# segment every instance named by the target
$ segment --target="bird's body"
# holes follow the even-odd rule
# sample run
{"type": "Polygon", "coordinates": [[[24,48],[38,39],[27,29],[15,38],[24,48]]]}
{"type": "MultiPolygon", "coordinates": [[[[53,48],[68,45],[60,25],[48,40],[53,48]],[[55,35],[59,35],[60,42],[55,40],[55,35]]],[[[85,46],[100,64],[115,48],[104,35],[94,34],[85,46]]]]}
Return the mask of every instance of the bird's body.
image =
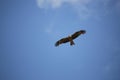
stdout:
{"type": "Polygon", "coordinates": [[[71,46],[75,44],[73,40],[82,34],[86,33],[86,31],[85,30],[82,30],[78,31],[73,34],[72,35],[65,38],[63,38],[59,40],[55,43],[55,46],[59,46],[60,44],[70,42],[70,44],[71,46]]]}

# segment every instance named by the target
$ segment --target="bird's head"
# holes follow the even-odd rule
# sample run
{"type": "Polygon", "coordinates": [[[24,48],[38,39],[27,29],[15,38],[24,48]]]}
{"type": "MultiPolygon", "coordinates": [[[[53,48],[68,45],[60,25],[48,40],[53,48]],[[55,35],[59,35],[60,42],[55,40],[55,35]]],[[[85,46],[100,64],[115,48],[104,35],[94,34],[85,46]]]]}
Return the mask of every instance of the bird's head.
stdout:
{"type": "Polygon", "coordinates": [[[68,35],[68,37],[71,37],[71,35],[68,35]]]}

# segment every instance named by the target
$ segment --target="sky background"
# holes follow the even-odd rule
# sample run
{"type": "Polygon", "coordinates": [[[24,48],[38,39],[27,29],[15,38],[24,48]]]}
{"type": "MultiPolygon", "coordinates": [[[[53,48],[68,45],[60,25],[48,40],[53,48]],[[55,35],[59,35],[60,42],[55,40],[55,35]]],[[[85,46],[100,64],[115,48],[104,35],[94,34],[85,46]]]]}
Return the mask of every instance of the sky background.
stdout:
{"type": "Polygon", "coordinates": [[[0,80],[120,80],[120,0],[0,0],[0,80]],[[56,41],[71,34],[82,29],[86,30],[86,34],[82,35],[74,40],[75,44],[74,46],[70,46],[69,43],[63,44],[56,48],[54,45],[56,41]]]}

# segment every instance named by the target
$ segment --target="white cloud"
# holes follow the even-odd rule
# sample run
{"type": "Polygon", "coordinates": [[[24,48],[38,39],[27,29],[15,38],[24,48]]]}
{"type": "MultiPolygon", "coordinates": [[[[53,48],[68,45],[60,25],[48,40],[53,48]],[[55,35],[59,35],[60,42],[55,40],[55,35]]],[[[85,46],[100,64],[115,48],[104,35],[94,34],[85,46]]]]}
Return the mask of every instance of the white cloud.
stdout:
{"type": "Polygon", "coordinates": [[[55,9],[59,8],[65,3],[71,5],[75,10],[77,14],[78,12],[78,14],[81,18],[85,18],[89,17],[92,12],[91,11],[93,10],[90,11],[88,7],[86,5],[91,3],[91,2],[95,0],[37,0],[37,4],[39,8],[42,8],[46,9],[50,8],[55,9]]]}
{"type": "MultiPolygon", "coordinates": [[[[51,4],[53,8],[56,8],[61,6],[62,5],[62,1],[58,0],[51,0],[52,1],[51,4]]],[[[49,0],[49,1],[50,1],[50,0],[49,0]]]]}
{"type": "Polygon", "coordinates": [[[58,8],[62,6],[64,4],[62,3],[67,3],[72,5],[81,4],[87,4],[92,1],[94,0],[37,0],[37,3],[40,8],[48,8],[49,7],[54,8],[58,8]]]}
{"type": "Polygon", "coordinates": [[[50,7],[53,8],[57,8],[61,6],[62,4],[62,0],[37,0],[37,4],[39,8],[46,8],[50,7]]]}
{"type": "MultiPolygon", "coordinates": [[[[73,8],[74,9],[76,9],[73,11],[77,11],[76,12],[79,16],[81,19],[87,19],[91,17],[97,19],[99,19],[103,16],[105,16],[110,13],[111,9],[108,8],[110,8],[109,4],[113,4],[112,3],[113,0],[37,0],[37,4],[39,8],[50,9],[48,8],[55,9],[61,8],[62,5],[64,5],[64,3],[71,5],[73,8]]],[[[120,6],[120,1],[118,0],[117,1],[116,5],[113,6],[116,8],[119,12],[120,10],[119,11],[120,6]]]]}

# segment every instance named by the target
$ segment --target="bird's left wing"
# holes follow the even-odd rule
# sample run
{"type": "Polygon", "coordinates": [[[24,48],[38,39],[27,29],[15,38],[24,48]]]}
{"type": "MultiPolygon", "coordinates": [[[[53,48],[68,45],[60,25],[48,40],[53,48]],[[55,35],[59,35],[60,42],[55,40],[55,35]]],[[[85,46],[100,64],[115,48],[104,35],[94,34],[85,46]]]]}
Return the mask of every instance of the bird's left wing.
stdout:
{"type": "Polygon", "coordinates": [[[59,40],[55,43],[55,46],[58,46],[63,43],[69,42],[69,38],[67,37],[65,38],[63,38],[59,40]]]}

